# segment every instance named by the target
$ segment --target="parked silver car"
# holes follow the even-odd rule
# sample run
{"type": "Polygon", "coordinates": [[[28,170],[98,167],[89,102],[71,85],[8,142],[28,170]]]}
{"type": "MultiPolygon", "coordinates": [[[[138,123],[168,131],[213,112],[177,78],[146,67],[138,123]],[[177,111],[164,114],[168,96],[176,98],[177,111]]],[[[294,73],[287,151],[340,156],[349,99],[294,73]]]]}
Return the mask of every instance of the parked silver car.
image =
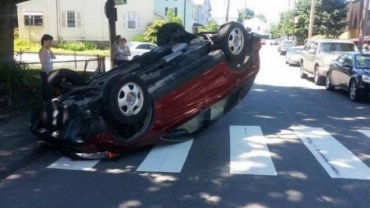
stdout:
{"type": "Polygon", "coordinates": [[[298,65],[300,64],[302,49],[303,51],[303,46],[296,46],[294,47],[289,48],[287,52],[285,58],[285,62],[290,65],[288,66],[294,65],[298,65]]]}
{"type": "Polygon", "coordinates": [[[353,42],[348,40],[330,39],[315,39],[307,42],[304,47],[301,55],[302,57],[300,64],[300,78],[306,78],[308,74],[314,75],[314,83],[317,85],[323,85],[324,83],[325,77],[329,67],[330,63],[342,54],[346,52],[358,51],[357,47],[353,42]]]}
{"type": "Polygon", "coordinates": [[[129,56],[130,61],[133,57],[139,56],[147,52],[153,50],[151,49],[157,48],[157,45],[152,43],[146,42],[138,42],[132,41],[134,42],[127,42],[126,45],[129,46],[131,52],[131,56],[129,56]]]}

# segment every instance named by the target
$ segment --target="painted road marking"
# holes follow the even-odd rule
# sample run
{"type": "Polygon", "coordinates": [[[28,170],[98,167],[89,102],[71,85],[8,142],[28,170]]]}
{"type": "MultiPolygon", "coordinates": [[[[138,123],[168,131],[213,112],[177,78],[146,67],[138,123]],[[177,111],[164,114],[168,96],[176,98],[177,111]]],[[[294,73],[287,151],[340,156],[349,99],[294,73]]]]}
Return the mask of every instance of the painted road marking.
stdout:
{"type": "Polygon", "coordinates": [[[47,168],[58,169],[74,170],[87,171],[94,171],[93,167],[101,160],[78,161],[75,161],[65,157],[62,157],[47,167],[47,168]]]}
{"type": "Polygon", "coordinates": [[[321,128],[314,128],[302,126],[297,127],[291,127],[296,132],[298,136],[318,161],[332,178],[359,179],[366,180],[370,180],[370,168],[365,164],[349,150],[334,138],[327,132],[321,128]]]}
{"type": "Polygon", "coordinates": [[[370,130],[357,130],[366,136],[370,138],[370,130]]]}
{"type": "Polygon", "coordinates": [[[189,140],[181,143],[162,145],[158,145],[154,146],[145,159],[140,165],[137,169],[137,171],[146,172],[166,172],[177,173],[181,172],[183,166],[185,162],[193,142],[193,140],[189,140]]]}
{"type": "Polygon", "coordinates": [[[272,160],[271,155],[266,144],[266,138],[263,136],[261,128],[258,126],[230,126],[230,174],[241,174],[264,175],[269,175],[276,176],[277,174],[272,160]]]}

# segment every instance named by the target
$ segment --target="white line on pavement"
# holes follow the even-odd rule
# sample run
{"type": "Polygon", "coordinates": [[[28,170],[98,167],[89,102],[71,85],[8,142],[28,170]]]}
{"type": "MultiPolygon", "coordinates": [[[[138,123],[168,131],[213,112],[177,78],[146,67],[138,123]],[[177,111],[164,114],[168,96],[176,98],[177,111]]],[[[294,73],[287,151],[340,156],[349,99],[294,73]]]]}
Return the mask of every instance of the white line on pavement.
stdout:
{"type": "Polygon", "coordinates": [[[93,167],[100,161],[98,160],[80,161],[74,161],[70,159],[65,157],[62,157],[56,161],[47,167],[47,168],[58,169],[74,170],[87,171],[94,171],[93,167]]]}
{"type": "Polygon", "coordinates": [[[137,171],[148,172],[168,172],[177,173],[181,172],[183,166],[186,160],[189,151],[192,145],[193,141],[194,140],[190,140],[185,142],[175,144],[159,145],[154,146],[153,148],[144,160],[137,169],[137,171]]]}
{"type": "Polygon", "coordinates": [[[332,178],[359,179],[366,180],[370,180],[370,168],[365,164],[349,150],[334,138],[327,132],[321,128],[316,128],[301,126],[296,126],[291,128],[296,132],[298,136],[318,161],[332,178]]]}
{"type": "Polygon", "coordinates": [[[370,130],[357,130],[366,136],[370,138],[370,130]]]}
{"type": "Polygon", "coordinates": [[[258,126],[230,126],[230,174],[241,174],[264,175],[269,175],[276,176],[277,174],[273,163],[271,157],[271,153],[270,153],[266,144],[266,138],[263,136],[261,128],[258,126]]]}

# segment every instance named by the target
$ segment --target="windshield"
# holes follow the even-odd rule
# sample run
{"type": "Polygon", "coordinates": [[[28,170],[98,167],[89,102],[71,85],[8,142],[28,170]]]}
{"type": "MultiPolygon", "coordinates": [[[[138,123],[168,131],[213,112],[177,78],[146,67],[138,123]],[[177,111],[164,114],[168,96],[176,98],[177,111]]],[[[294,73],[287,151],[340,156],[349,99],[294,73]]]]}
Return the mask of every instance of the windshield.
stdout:
{"type": "Polygon", "coordinates": [[[293,42],[289,41],[285,41],[284,43],[283,41],[283,46],[292,46],[293,44],[293,42]]]}
{"type": "Polygon", "coordinates": [[[290,53],[296,54],[300,54],[302,51],[302,49],[300,48],[295,48],[291,49],[290,53]]]}
{"type": "Polygon", "coordinates": [[[355,44],[349,43],[321,43],[319,50],[319,53],[330,53],[345,52],[356,51],[355,46],[355,44]]]}
{"type": "Polygon", "coordinates": [[[370,55],[357,55],[356,54],[355,59],[356,68],[364,69],[367,68],[365,69],[370,69],[370,55]]]}

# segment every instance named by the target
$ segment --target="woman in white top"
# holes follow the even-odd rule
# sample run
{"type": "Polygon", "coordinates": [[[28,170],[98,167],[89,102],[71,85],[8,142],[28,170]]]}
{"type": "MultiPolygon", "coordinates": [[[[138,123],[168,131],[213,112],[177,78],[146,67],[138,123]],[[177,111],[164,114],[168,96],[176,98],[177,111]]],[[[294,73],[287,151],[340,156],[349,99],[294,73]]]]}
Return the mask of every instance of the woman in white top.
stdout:
{"type": "Polygon", "coordinates": [[[54,38],[50,35],[46,34],[42,36],[41,41],[41,48],[39,51],[39,57],[41,64],[40,76],[41,80],[41,93],[42,99],[46,102],[51,99],[47,93],[47,84],[48,74],[53,71],[53,66],[52,59],[56,58],[50,48],[52,44],[54,38]]]}
{"type": "Polygon", "coordinates": [[[125,38],[122,38],[121,40],[121,44],[119,50],[118,49],[117,64],[118,66],[121,65],[129,60],[128,57],[131,56],[130,48],[126,45],[126,41],[127,42],[125,38]]]}

